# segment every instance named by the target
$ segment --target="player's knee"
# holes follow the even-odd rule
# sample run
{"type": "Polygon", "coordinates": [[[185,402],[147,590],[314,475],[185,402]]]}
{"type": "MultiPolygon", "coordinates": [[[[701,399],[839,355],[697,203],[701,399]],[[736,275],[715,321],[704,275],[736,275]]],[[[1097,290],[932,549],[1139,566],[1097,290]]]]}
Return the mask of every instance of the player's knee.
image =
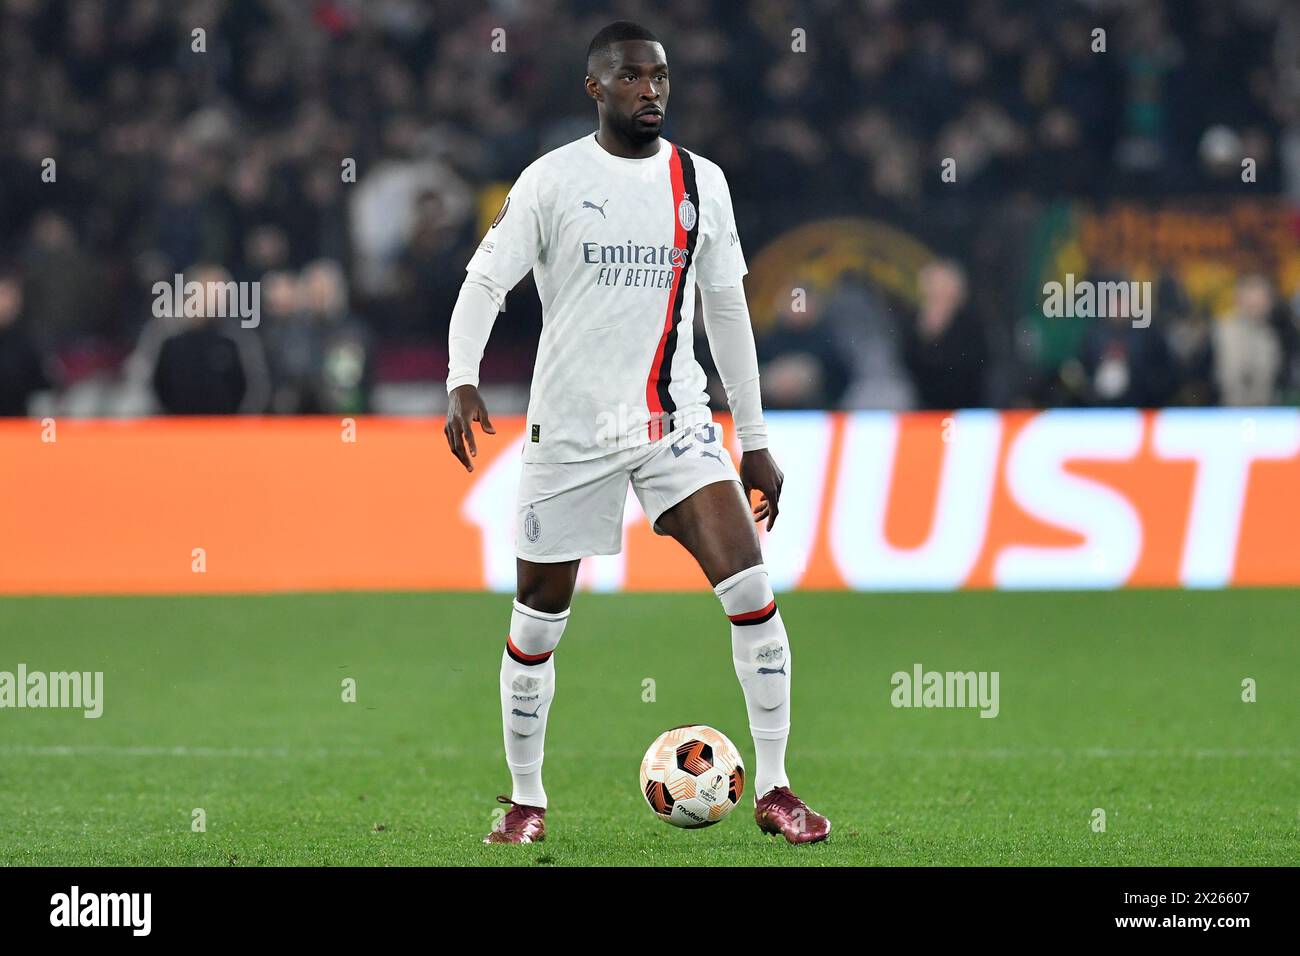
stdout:
{"type": "Polygon", "coordinates": [[[774,615],[776,606],[768,574],[764,564],[756,563],[725,578],[714,587],[726,613],[733,624],[748,625],[754,622],[761,623],[774,615]]]}
{"type": "Polygon", "coordinates": [[[544,611],[514,600],[506,651],[509,657],[517,663],[527,667],[533,667],[546,663],[551,657],[563,634],[570,612],[568,608],[555,612],[544,611]]]}
{"type": "Polygon", "coordinates": [[[551,565],[539,565],[520,561],[517,573],[518,580],[516,602],[541,613],[554,614],[568,612],[576,582],[578,561],[551,565]]]}

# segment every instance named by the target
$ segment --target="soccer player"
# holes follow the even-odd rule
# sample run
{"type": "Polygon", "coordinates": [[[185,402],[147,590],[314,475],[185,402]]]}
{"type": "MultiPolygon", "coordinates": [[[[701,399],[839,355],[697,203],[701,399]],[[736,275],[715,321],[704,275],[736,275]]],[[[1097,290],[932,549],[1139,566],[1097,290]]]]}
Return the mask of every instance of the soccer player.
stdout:
{"type": "Polygon", "coordinates": [[[599,131],[544,154],[521,173],[471,261],[450,321],[447,438],[452,452],[471,473],[477,450],[471,423],[496,434],[477,386],[478,368],[494,321],[508,291],[532,269],[544,316],[531,390],[517,501],[517,590],[499,676],[507,764],[514,782],[508,810],[484,842],[525,844],[543,839],[547,798],[541,778],[544,737],[555,685],[554,653],[564,631],[581,558],[620,552],[628,481],[656,533],[672,536],[698,561],[730,621],[734,666],[743,690],[755,747],[755,819],[762,830],[801,844],[827,839],[831,823],[791,792],[783,763],[790,723],[790,651],[753,524],[776,521],[783,477],[767,447],[754,340],[741,279],[746,273],[726,179],[717,165],[660,137],[671,84],[664,49],[648,30],[624,20],[602,28],[589,45],[585,89],[597,105],[599,131]],[[707,406],[704,374],[693,353],[695,288],[701,289],[706,333],[726,392],[743,455],[738,474],[707,406]],[[751,513],[748,490],[763,496],[751,513]]]}

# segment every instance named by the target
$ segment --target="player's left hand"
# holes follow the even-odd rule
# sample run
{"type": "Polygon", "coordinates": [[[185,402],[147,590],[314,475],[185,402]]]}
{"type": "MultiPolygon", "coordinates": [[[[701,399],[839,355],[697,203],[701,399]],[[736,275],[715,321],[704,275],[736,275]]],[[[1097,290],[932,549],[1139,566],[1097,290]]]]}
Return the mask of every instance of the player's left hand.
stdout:
{"type": "Polygon", "coordinates": [[[739,471],[747,499],[751,490],[756,489],[761,493],[762,499],[757,505],[752,505],[755,523],[767,520],[766,530],[771,531],[778,514],[778,503],[783,481],[783,474],[768,449],[759,449],[743,453],[739,471]]]}

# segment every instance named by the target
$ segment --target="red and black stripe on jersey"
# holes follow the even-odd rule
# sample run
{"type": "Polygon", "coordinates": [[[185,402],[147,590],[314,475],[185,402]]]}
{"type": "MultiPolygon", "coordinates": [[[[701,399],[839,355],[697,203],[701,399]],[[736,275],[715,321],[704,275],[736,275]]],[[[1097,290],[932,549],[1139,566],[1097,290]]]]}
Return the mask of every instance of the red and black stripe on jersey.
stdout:
{"type": "Polygon", "coordinates": [[[671,431],[671,417],[677,408],[670,392],[672,364],[678,345],[678,331],[687,284],[685,280],[686,272],[693,265],[701,215],[701,205],[693,159],[687,151],[674,144],[669,162],[672,191],[672,213],[674,225],[674,247],[685,249],[687,257],[681,268],[676,270],[668,301],[664,324],[647,380],[646,397],[649,414],[648,432],[651,441],[671,431]],[[696,210],[695,219],[689,230],[683,228],[679,210],[684,199],[689,199],[696,210]]]}

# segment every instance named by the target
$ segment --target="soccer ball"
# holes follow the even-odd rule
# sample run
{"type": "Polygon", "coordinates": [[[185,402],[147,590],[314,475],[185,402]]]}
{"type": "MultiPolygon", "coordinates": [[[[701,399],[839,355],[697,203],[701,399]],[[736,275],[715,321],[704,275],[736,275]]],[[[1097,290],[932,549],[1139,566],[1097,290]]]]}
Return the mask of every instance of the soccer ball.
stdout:
{"type": "Polygon", "coordinates": [[[699,828],[709,826],[721,820],[737,805],[744,790],[745,772],[739,751],[723,733],[704,725],[686,725],[663,732],[650,746],[641,762],[640,777],[641,789],[652,811],[664,822],[683,828],[699,828]]]}

